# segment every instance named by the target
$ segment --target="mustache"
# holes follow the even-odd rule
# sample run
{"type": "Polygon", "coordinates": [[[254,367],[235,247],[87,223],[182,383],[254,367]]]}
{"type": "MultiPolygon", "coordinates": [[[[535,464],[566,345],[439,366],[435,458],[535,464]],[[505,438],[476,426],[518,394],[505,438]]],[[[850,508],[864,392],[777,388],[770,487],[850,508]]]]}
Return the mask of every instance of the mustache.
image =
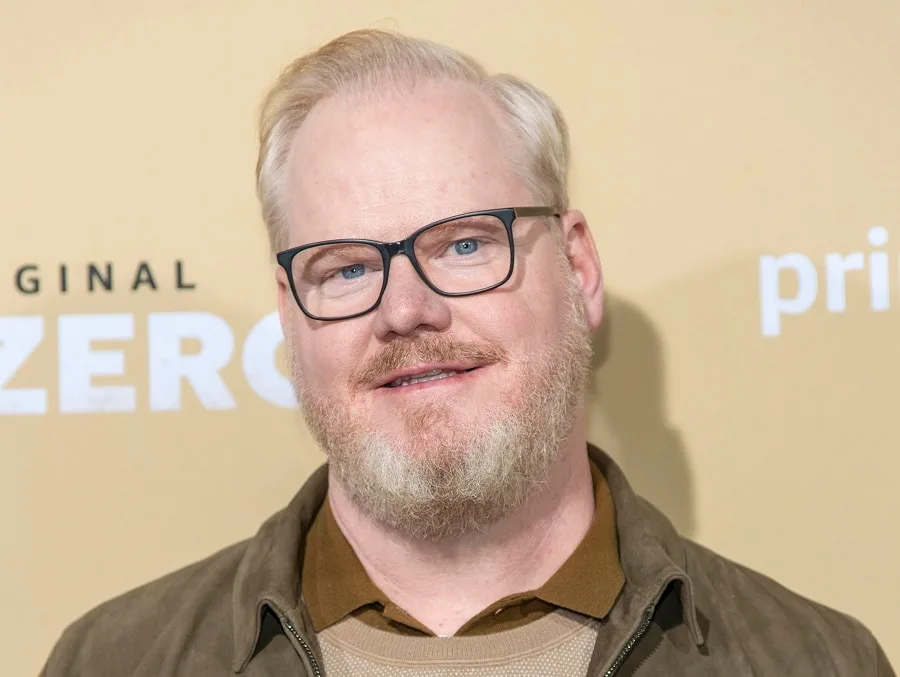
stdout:
{"type": "Polygon", "coordinates": [[[395,340],[381,349],[350,377],[350,385],[355,389],[370,387],[375,383],[379,383],[391,372],[422,362],[442,362],[465,361],[485,365],[506,361],[508,352],[505,348],[497,345],[455,340],[446,336],[422,335],[414,339],[406,341],[395,340]]]}

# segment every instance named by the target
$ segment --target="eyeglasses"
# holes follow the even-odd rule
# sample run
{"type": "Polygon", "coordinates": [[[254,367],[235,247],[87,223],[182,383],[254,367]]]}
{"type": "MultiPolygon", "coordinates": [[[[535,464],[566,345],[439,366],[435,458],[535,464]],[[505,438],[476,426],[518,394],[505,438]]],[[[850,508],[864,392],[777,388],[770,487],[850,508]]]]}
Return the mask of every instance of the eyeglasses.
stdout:
{"type": "Polygon", "coordinates": [[[287,274],[292,294],[304,314],[314,320],[329,321],[349,319],[371,312],[379,305],[386,289],[392,257],[401,254],[407,256],[417,273],[429,288],[442,296],[455,297],[479,294],[501,286],[509,280],[513,271],[515,254],[512,227],[518,217],[559,217],[559,211],[550,207],[519,207],[470,212],[450,217],[425,225],[403,240],[389,243],[363,239],[340,239],[315,242],[281,251],[276,256],[277,263],[287,274]]]}

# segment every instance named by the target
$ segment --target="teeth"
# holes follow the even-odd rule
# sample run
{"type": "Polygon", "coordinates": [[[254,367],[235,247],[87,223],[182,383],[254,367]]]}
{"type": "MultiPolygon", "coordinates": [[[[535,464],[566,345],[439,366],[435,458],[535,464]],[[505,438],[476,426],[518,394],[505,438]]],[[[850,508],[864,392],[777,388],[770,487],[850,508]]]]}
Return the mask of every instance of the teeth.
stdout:
{"type": "Polygon", "coordinates": [[[447,371],[440,369],[433,369],[428,372],[418,375],[399,378],[389,384],[392,387],[399,387],[435,380],[441,379],[456,375],[459,372],[453,371],[447,371]]]}
{"type": "Polygon", "coordinates": [[[441,379],[456,375],[457,372],[453,371],[433,370],[422,377],[413,377],[410,381],[411,384],[441,379]]]}

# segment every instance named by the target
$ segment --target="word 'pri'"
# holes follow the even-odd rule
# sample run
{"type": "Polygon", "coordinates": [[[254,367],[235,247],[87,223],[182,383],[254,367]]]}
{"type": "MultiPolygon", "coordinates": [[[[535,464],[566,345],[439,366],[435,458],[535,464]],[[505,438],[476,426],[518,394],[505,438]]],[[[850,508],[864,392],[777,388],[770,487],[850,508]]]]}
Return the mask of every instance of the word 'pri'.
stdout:
{"type": "MultiPolygon", "coordinates": [[[[820,272],[810,258],[801,253],[789,253],[777,256],[761,256],[759,263],[759,277],[761,324],[762,335],[769,337],[779,336],[782,332],[782,316],[804,314],[812,308],[819,295],[820,272]],[[783,273],[792,274],[796,282],[796,292],[791,296],[785,296],[781,286],[783,273]]],[[[824,258],[825,297],[827,312],[842,313],[847,309],[847,272],[868,270],[867,281],[869,295],[869,304],[872,311],[881,312],[890,309],[890,280],[888,252],[875,250],[865,254],[859,251],[847,254],[827,253],[824,258]]],[[[876,226],[868,231],[868,242],[874,247],[883,247],[888,241],[888,232],[884,227],[876,226]]]]}

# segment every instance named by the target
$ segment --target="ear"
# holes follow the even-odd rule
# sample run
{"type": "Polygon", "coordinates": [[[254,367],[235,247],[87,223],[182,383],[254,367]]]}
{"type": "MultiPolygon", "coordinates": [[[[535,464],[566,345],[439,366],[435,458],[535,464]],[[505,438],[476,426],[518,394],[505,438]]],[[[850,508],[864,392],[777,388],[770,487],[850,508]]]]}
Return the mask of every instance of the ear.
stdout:
{"type": "Polygon", "coordinates": [[[561,223],[564,240],[565,253],[584,301],[585,316],[591,331],[596,330],[601,324],[604,308],[604,289],[602,268],[593,237],[583,213],[577,210],[568,210],[561,217],[561,223]]]}
{"type": "Polygon", "coordinates": [[[293,302],[293,299],[287,275],[282,267],[276,264],[275,273],[277,292],[277,304],[280,321],[285,336],[288,329],[287,324],[289,320],[288,314],[289,304],[293,302]]]}

